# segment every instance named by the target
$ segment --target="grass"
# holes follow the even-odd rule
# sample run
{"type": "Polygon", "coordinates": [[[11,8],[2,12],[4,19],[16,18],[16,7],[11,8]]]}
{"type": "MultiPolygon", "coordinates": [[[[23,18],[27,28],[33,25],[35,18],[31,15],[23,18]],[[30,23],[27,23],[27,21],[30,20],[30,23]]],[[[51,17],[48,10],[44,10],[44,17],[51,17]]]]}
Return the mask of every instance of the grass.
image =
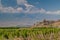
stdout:
{"type": "Polygon", "coordinates": [[[29,28],[25,28],[13,27],[4,27],[6,28],[2,27],[0,29],[0,40],[60,40],[60,28],[46,27],[48,28],[44,27],[37,27],[31,28],[27,27],[29,28]]]}

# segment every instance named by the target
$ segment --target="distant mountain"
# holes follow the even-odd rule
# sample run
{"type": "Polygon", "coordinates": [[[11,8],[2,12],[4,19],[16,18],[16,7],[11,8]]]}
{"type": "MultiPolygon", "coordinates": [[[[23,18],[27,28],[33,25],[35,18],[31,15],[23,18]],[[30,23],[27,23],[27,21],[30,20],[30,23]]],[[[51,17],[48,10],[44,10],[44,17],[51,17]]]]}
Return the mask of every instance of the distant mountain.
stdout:
{"type": "Polygon", "coordinates": [[[15,27],[31,27],[31,25],[18,25],[15,27]]]}

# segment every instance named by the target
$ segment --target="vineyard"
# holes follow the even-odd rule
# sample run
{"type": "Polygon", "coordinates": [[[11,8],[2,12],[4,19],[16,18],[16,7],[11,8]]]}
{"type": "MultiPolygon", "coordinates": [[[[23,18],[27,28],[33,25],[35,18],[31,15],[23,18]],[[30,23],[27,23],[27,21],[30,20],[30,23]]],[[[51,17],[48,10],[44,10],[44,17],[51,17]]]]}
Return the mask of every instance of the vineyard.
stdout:
{"type": "Polygon", "coordinates": [[[31,28],[27,27],[29,28],[0,28],[0,40],[60,40],[60,28],[46,27],[48,28],[44,27],[37,27],[31,28]]]}

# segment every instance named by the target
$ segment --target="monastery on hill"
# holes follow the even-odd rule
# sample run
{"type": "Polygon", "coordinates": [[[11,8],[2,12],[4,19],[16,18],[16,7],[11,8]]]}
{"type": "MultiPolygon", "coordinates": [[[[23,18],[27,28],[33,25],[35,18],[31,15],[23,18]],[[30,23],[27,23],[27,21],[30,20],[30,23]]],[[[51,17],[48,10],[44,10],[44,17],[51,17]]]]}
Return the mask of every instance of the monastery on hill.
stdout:
{"type": "Polygon", "coordinates": [[[60,27],[60,20],[54,21],[43,20],[43,21],[33,25],[35,27],[60,27]]]}

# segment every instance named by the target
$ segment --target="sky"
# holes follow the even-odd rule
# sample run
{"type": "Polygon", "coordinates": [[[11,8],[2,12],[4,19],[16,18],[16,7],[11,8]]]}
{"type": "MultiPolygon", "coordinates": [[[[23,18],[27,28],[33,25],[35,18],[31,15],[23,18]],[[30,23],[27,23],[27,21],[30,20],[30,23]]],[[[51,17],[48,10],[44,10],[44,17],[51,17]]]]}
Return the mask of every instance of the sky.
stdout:
{"type": "Polygon", "coordinates": [[[0,0],[0,25],[1,27],[8,26],[13,26],[22,25],[20,26],[25,25],[32,25],[37,22],[41,21],[45,19],[50,20],[56,20],[60,19],[60,0],[0,0]]]}

